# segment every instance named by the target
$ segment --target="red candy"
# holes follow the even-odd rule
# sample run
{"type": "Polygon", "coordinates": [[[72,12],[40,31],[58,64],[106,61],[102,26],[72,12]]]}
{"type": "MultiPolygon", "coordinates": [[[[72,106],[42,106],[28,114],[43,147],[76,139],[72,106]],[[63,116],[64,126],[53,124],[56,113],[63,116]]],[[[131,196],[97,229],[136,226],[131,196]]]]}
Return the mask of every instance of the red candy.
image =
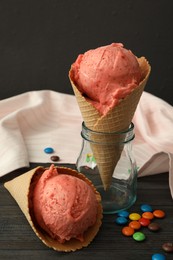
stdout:
{"type": "Polygon", "coordinates": [[[148,226],[149,225],[151,221],[149,219],[145,218],[143,218],[143,217],[139,219],[139,224],[140,222],[141,226],[148,226]]]}

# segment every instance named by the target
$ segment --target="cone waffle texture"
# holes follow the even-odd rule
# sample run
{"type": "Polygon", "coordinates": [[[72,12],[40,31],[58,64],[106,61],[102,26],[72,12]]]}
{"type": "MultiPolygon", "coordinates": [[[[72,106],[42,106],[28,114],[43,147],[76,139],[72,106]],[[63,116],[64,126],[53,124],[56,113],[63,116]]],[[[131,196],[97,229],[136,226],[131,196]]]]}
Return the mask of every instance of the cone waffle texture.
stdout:
{"type": "Polygon", "coordinates": [[[82,242],[74,238],[62,244],[52,238],[45,232],[39,227],[39,223],[36,222],[32,209],[32,193],[36,182],[40,176],[46,169],[42,167],[37,167],[30,171],[4,184],[5,187],[10,193],[16,201],[24,214],[35,233],[42,241],[45,244],[49,247],[54,249],[54,250],[67,252],[74,251],[81,248],[89,245],[94,238],[98,232],[102,222],[102,214],[101,197],[92,184],[84,175],[79,173],[76,171],[69,168],[63,167],[57,167],[58,173],[61,174],[66,174],[70,175],[75,176],[83,180],[91,186],[95,193],[98,203],[98,213],[96,223],[91,227],[84,233],[84,241],[82,242]]]}
{"type": "MultiPolygon", "coordinates": [[[[120,101],[118,105],[113,108],[105,115],[101,115],[94,106],[90,103],[88,98],[84,97],[75,84],[73,80],[73,70],[71,69],[69,73],[69,77],[81,112],[84,121],[86,126],[93,131],[105,133],[120,132],[128,129],[133,117],[140,98],[148,79],[151,69],[149,64],[145,58],[141,56],[138,60],[142,73],[142,79],[138,87],[137,87],[125,98],[120,101]]],[[[91,148],[93,152],[100,174],[105,190],[110,186],[111,181],[113,172],[120,157],[123,148],[122,145],[114,146],[109,144],[101,145],[96,144],[92,143],[91,148]]],[[[109,141],[111,134],[110,136],[106,134],[101,136],[105,138],[105,142],[109,141]]],[[[99,143],[97,139],[93,140],[95,143],[99,143]]],[[[116,143],[121,143],[121,140],[116,140],[116,143]]]]}

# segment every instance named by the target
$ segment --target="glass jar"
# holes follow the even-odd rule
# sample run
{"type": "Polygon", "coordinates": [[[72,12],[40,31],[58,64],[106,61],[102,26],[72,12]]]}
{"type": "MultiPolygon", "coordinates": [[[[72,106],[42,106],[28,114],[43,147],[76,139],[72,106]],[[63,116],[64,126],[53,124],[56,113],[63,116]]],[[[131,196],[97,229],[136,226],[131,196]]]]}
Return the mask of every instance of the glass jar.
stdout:
{"type": "Polygon", "coordinates": [[[117,212],[128,208],[135,202],[136,198],[137,176],[137,169],[135,159],[132,152],[132,141],[135,137],[134,132],[134,125],[135,124],[131,123],[128,129],[124,131],[120,132],[114,132],[108,133],[96,132],[91,130],[86,127],[83,121],[81,134],[82,138],[82,147],[78,158],[76,164],[77,170],[82,173],[91,180],[100,194],[102,198],[103,214],[112,214],[117,212]]]}

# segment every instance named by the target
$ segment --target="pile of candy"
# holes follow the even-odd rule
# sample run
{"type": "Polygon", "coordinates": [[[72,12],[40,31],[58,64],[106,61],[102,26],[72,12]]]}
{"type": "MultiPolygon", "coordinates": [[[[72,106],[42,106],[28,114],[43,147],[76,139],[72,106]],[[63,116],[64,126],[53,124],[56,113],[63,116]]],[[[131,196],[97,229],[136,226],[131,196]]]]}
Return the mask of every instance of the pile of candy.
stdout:
{"type": "MultiPolygon", "coordinates": [[[[51,147],[46,147],[44,150],[45,153],[48,154],[53,154],[55,152],[53,148],[51,147]]],[[[50,158],[51,160],[55,162],[60,160],[59,156],[56,155],[52,155],[50,158]]]]}
{"type": "MultiPolygon", "coordinates": [[[[164,218],[166,214],[163,210],[157,209],[158,210],[153,210],[151,206],[147,204],[144,204],[140,206],[141,214],[137,213],[130,213],[126,210],[118,212],[115,221],[116,224],[121,225],[123,226],[122,230],[122,234],[125,236],[129,237],[133,237],[134,240],[139,242],[143,241],[147,238],[146,237],[144,233],[140,231],[141,227],[147,227],[150,231],[155,232],[159,231],[160,230],[160,226],[157,222],[152,222],[153,219],[160,219],[164,218]]],[[[168,253],[172,253],[173,251],[173,243],[163,243],[162,248],[163,250],[168,253]]],[[[165,255],[163,254],[157,254],[159,253],[152,255],[152,260],[162,260],[166,259],[165,255]]]]}

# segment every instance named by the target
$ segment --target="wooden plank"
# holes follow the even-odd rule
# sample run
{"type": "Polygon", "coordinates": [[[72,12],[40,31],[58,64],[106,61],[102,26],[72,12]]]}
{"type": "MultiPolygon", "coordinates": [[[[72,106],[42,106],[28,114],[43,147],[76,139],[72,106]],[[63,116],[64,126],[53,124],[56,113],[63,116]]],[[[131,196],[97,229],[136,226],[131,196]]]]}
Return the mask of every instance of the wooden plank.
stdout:
{"type": "MultiPolygon", "coordinates": [[[[23,259],[60,259],[66,260],[71,259],[79,260],[86,259],[96,260],[99,259],[104,260],[108,258],[121,260],[128,259],[151,259],[151,254],[158,252],[163,252],[161,247],[164,242],[173,242],[173,202],[170,194],[168,182],[168,174],[166,173],[153,176],[143,177],[138,179],[138,195],[136,203],[128,210],[131,212],[140,212],[140,204],[147,203],[152,205],[154,209],[163,209],[166,213],[166,218],[154,220],[160,224],[161,230],[157,233],[153,233],[146,228],[142,229],[147,238],[144,242],[135,242],[132,238],[124,237],[121,233],[122,227],[115,224],[115,220],[116,214],[110,215],[104,215],[102,227],[99,233],[91,244],[87,248],[71,253],[61,253],[48,248],[36,237],[29,225],[23,214],[14,200],[3,186],[4,181],[8,180],[22,173],[26,172],[26,169],[20,169],[0,179],[0,259],[23,259]]],[[[172,259],[173,254],[166,254],[167,259],[172,259]]],[[[31,168],[37,167],[37,164],[31,164],[31,168]]]]}

